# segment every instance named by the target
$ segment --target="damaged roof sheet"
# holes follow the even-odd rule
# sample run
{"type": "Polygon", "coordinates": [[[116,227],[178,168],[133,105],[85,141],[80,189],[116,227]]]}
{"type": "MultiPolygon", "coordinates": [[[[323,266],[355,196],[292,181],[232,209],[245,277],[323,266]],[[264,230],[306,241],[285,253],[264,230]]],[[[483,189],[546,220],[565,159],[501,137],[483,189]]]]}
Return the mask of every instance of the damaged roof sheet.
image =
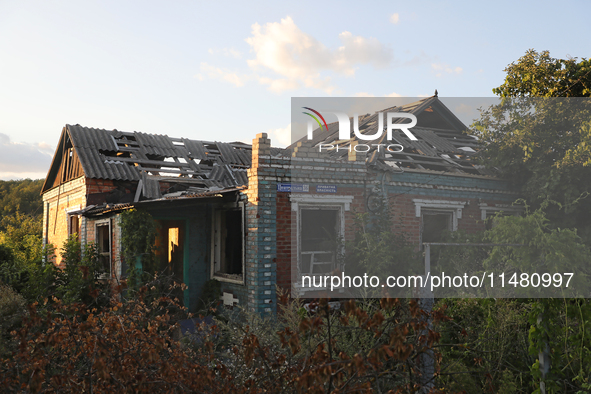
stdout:
{"type": "Polygon", "coordinates": [[[143,195],[149,198],[159,198],[158,182],[165,179],[169,181],[183,181],[205,189],[215,188],[219,189],[247,185],[246,170],[251,166],[251,146],[240,142],[228,143],[192,140],[184,138],[172,138],[166,135],[149,134],[138,132],[127,132],[83,127],[79,125],[67,125],[66,127],[85,173],[88,178],[133,181],[142,181],[143,195]]]}
{"type": "MultiPolygon", "coordinates": [[[[480,175],[491,175],[491,172],[471,159],[477,152],[479,145],[477,138],[464,133],[468,128],[441,103],[437,97],[433,96],[407,105],[380,110],[373,114],[359,115],[359,132],[365,135],[372,135],[376,133],[379,113],[394,112],[403,112],[415,114],[418,119],[418,125],[410,129],[418,140],[412,140],[400,130],[395,129],[392,133],[392,140],[387,140],[385,131],[378,139],[361,141],[356,138],[353,129],[353,121],[349,122],[351,126],[350,133],[351,139],[339,140],[339,122],[330,123],[325,130],[316,129],[313,133],[314,138],[309,141],[305,137],[290,146],[288,150],[295,148],[298,143],[309,145],[318,148],[321,144],[334,146],[328,150],[323,149],[331,158],[347,160],[350,149],[357,143],[363,143],[370,146],[384,144],[379,150],[374,146],[367,154],[367,163],[383,170],[395,171],[408,168],[480,175]],[[400,152],[390,152],[384,148],[390,144],[400,144],[404,149],[400,152]],[[431,117],[427,122],[421,121],[426,117],[431,117]],[[434,123],[433,119],[439,120],[434,123]],[[426,127],[424,123],[429,123],[426,127]]],[[[407,122],[401,118],[397,122],[407,122]]]]}

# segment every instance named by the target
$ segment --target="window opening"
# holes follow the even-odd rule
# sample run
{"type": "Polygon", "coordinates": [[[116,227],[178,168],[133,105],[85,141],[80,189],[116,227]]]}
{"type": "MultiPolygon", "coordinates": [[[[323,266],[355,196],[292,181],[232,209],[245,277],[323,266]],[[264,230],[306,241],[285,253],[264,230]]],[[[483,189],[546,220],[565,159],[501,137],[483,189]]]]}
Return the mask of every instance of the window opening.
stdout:
{"type": "Polygon", "coordinates": [[[442,238],[444,231],[452,231],[452,212],[431,211],[423,210],[422,215],[421,238],[421,243],[428,242],[442,242],[442,238]]]}
{"type": "Polygon", "coordinates": [[[76,234],[77,239],[79,242],[80,238],[80,223],[79,216],[77,215],[70,215],[69,218],[69,222],[68,235],[70,236],[74,234],[76,234]]]}
{"type": "Polygon", "coordinates": [[[243,281],[244,240],[243,221],[243,207],[236,209],[220,210],[216,210],[214,214],[214,230],[213,265],[214,275],[219,277],[243,281]]]}
{"type": "Polygon", "coordinates": [[[100,264],[103,271],[107,276],[110,276],[111,270],[111,233],[110,222],[105,222],[96,224],[96,240],[98,251],[100,264]]]}
{"type": "Polygon", "coordinates": [[[339,209],[335,208],[302,208],[300,214],[300,273],[303,275],[317,275],[331,272],[334,268],[336,262],[339,234],[339,209]]]}

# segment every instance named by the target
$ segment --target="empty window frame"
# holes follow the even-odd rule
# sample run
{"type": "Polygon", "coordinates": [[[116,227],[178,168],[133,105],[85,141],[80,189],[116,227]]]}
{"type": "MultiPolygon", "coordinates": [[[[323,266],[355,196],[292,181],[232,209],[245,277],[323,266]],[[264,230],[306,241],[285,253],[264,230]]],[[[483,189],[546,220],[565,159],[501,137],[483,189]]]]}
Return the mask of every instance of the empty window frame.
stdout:
{"type": "Polygon", "coordinates": [[[243,283],[244,281],[244,257],[245,253],[244,246],[244,206],[241,202],[237,208],[215,209],[213,216],[212,263],[212,274],[215,278],[243,283]]]}
{"type": "Polygon", "coordinates": [[[68,218],[68,235],[70,236],[74,234],[78,235],[77,236],[77,239],[80,240],[80,217],[77,215],[69,215],[68,218]]]}
{"type": "Polygon", "coordinates": [[[453,231],[453,212],[441,210],[427,210],[423,209],[421,213],[421,245],[424,243],[442,242],[442,237],[445,231],[453,231]]]}
{"type": "Polygon", "coordinates": [[[305,205],[300,207],[299,211],[298,240],[298,269],[300,275],[320,275],[328,273],[334,270],[337,260],[337,255],[340,249],[342,234],[341,224],[342,220],[342,210],[340,206],[311,206],[305,205]]]}
{"type": "Polygon", "coordinates": [[[97,246],[97,250],[101,267],[103,274],[109,277],[111,275],[112,247],[112,239],[111,224],[110,219],[106,221],[102,221],[95,224],[95,238],[97,246]]]}
{"type": "Polygon", "coordinates": [[[481,220],[485,222],[485,229],[490,230],[496,226],[496,217],[501,216],[505,216],[512,215],[517,216],[521,215],[523,211],[523,207],[519,206],[489,206],[485,203],[479,204],[481,211],[481,220]]]}

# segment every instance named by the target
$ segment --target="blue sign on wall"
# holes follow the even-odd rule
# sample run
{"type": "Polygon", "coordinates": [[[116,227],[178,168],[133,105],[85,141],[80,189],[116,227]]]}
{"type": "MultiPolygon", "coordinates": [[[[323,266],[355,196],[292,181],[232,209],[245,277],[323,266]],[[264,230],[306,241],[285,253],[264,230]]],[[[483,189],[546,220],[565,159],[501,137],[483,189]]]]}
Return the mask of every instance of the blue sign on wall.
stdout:
{"type": "Polygon", "coordinates": [[[290,184],[281,183],[277,184],[277,191],[280,192],[296,192],[305,193],[309,192],[309,185],[305,184],[290,184]]]}

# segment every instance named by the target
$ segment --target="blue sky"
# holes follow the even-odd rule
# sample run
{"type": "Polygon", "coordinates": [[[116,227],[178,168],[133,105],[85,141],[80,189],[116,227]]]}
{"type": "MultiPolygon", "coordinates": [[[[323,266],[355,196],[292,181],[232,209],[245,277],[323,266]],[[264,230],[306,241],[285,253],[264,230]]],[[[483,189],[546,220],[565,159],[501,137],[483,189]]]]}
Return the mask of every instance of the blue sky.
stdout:
{"type": "Polygon", "coordinates": [[[549,50],[552,57],[589,57],[589,16],[591,5],[588,1],[542,2],[497,1],[493,2],[453,1],[382,2],[312,1],[288,2],[106,1],[0,1],[0,179],[44,178],[64,124],[79,124],[83,126],[164,134],[195,139],[250,142],[257,132],[268,132],[275,145],[285,145],[289,136],[291,97],[390,96],[427,97],[437,88],[441,97],[488,97],[504,78],[503,69],[530,49],[549,50]]]}

